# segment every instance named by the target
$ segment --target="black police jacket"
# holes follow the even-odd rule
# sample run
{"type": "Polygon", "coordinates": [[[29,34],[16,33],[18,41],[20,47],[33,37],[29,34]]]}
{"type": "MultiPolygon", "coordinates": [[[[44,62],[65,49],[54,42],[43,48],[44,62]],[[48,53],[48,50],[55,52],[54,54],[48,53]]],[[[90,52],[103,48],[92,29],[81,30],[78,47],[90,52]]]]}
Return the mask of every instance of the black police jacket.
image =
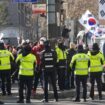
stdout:
{"type": "Polygon", "coordinates": [[[57,55],[55,50],[51,49],[46,49],[48,50],[44,50],[42,53],[41,58],[41,65],[44,70],[50,70],[55,68],[57,63],[57,55]]]}

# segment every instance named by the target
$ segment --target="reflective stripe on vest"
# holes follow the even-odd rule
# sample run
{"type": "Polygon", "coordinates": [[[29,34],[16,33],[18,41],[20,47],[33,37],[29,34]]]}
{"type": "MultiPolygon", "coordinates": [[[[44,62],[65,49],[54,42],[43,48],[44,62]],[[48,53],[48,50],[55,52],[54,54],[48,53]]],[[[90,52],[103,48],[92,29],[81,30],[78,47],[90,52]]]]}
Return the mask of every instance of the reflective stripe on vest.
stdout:
{"type": "Polygon", "coordinates": [[[88,68],[76,68],[74,73],[76,74],[74,75],[88,75],[88,68]]]}
{"type": "Polygon", "coordinates": [[[6,64],[1,64],[0,66],[6,66],[11,64],[9,63],[4,63],[6,64]]]}
{"type": "Polygon", "coordinates": [[[96,66],[90,66],[91,68],[102,67],[102,65],[98,65],[96,66]]]}
{"type": "Polygon", "coordinates": [[[44,57],[51,57],[52,55],[52,53],[46,53],[45,52],[44,57]]]}
{"type": "Polygon", "coordinates": [[[30,68],[23,68],[25,69],[21,68],[19,69],[22,70],[34,70],[30,68]]]}
{"type": "Polygon", "coordinates": [[[88,68],[77,68],[74,70],[88,70],[88,68]]]}
{"type": "Polygon", "coordinates": [[[45,58],[45,61],[53,60],[53,58],[45,58]]]}
{"type": "Polygon", "coordinates": [[[52,65],[45,65],[45,68],[51,68],[55,66],[52,65]]]}
{"type": "Polygon", "coordinates": [[[93,72],[98,72],[103,71],[103,66],[102,65],[98,65],[96,66],[90,66],[90,70],[88,71],[93,72]]]}
{"type": "Polygon", "coordinates": [[[59,66],[59,68],[65,68],[65,66],[59,66]]]}
{"type": "Polygon", "coordinates": [[[88,75],[88,70],[76,70],[74,71],[75,75],[88,75]]]}
{"type": "Polygon", "coordinates": [[[86,60],[86,63],[88,59],[86,58],[79,58],[75,61],[77,61],[80,62],[78,61],[83,62],[81,61],[85,62],[86,60]]]}
{"type": "Polygon", "coordinates": [[[33,63],[33,61],[28,61],[27,59],[27,61],[23,59],[21,59],[20,62],[22,62],[33,63]]]}
{"type": "Polygon", "coordinates": [[[0,58],[5,57],[11,56],[8,54],[2,54],[1,56],[0,54],[0,58]]]}

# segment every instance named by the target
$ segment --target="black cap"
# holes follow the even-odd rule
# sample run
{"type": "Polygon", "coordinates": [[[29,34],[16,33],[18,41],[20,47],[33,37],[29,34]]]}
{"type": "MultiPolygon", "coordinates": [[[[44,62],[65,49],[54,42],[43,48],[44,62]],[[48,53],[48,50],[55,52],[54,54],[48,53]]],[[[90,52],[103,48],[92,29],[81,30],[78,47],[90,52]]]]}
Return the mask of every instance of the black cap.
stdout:
{"type": "Polygon", "coordinates": [[[4,49],[5,48],[4,45],[4,41],[2,40],[0,40],[0,49],[4,49]]]}
{"type": "Polygon", "coordinates": [[[47,39],[44,43],[44,45],[45,47],[50,46],[50,41],[48,40],[47,39]]]}
{"type": "Polygon", "coordinates": [[[26,44],[23,48],[26,50],[24,51],[31,52],[31,46],[27,44],[27,46],[26,44]]]}
{"type": "Polygon", "coordinates": [[[26,42],[28,41],[25,41],[21,44],[23,45],[27,45],[30,44],[26,42]]]}
{"type": "Polygon", "coordinates": [[[94,43],[92,49],[95,51],[99,51],[100,49],[98,44],[96,43],[94,43]]]}
{"type": "Polygon", "coordinates": [[[58,44],[63,43],[63,39],[61,38],[60,38],[57,40],[58,44]]]}

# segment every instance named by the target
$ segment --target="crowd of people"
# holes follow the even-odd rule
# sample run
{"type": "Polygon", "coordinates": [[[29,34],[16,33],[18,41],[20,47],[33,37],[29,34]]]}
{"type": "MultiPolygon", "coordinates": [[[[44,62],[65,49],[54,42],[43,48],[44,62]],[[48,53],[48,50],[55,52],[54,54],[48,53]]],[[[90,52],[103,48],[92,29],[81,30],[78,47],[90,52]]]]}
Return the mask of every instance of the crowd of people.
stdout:
{"type": "MultiPolygon", "coordinates": [[[[26,91],[26,103],[30,103],[31,93],[35,95],[38,86],[39,80],[41,83],[41,85],[44,92],[44,98],[43,102],[48,102],[48,83],[52,84],[53,89],[54,93],[54,97],[56,102],[58,101],[58,90],[63,91],[66,89],[76,89],[76,97],[74,101],[79,102],[80,100],[80,85],[82,82],[83,92],[83,96],[84,102],[86,102],[87,96],[87,81],[89,78],[91,86],[90,91],[90,97],[93,101],[94,99],[94,87],[95,81],[97,82],[97,86],[99,95],[99,100],[102,100],[102,82],[101,78],[104,67],[105,62],[103,54],[100,51],[99,47],[97,43],[94,43],[91,50],[83,48],[83,45],[76,45],[75,43],[71,42],[70,41],[70,46],[65,46],[62,38],[58,39],[56,45],[55,43],[55,48],[52,48],[52,44],[50,40],[46,40],[46,38],[40,38],[40,39],[37,43],[36,41],[33,45],[30,41],[25,41],[21,46],[15,47],[8,45],[5,46],[5,44],[1,39],[0,44],[0,77],[1,83],[0,81],[1,86],[2,96],[8,95],[12,95],[11,90],[12,83],[14,83],[17,79],[18,83],[19,97],[17,103],[24,103],[24,95],[23,91],[25,87],[26,91]],[[57,83],[59,87],[58,89],[57,87],[57,83]]],[[[3,104],[2,100],[1,102],[0,100],[0,104],[3,104]]]]}

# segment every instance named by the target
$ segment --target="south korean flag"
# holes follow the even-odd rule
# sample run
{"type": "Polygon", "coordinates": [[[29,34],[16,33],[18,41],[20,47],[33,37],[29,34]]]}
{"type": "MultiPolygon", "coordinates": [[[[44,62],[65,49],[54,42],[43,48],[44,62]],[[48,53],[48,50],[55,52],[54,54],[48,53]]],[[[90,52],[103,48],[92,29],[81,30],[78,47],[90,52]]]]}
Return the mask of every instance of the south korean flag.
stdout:
{"type": "Polygon", "coordinates": [[[82,15],[82,16],[79,20],[80,24],[84,26],[87,30],[93,34],[94,34],[95,31],[98,26],[99,25],[97,20],[95,18],[93,14],[88,10],[82,15]]]}
{"type": "Polygon", "coordinates": [[[99,0],[99,19],[105,19],[105,0],[99,0]]]}

